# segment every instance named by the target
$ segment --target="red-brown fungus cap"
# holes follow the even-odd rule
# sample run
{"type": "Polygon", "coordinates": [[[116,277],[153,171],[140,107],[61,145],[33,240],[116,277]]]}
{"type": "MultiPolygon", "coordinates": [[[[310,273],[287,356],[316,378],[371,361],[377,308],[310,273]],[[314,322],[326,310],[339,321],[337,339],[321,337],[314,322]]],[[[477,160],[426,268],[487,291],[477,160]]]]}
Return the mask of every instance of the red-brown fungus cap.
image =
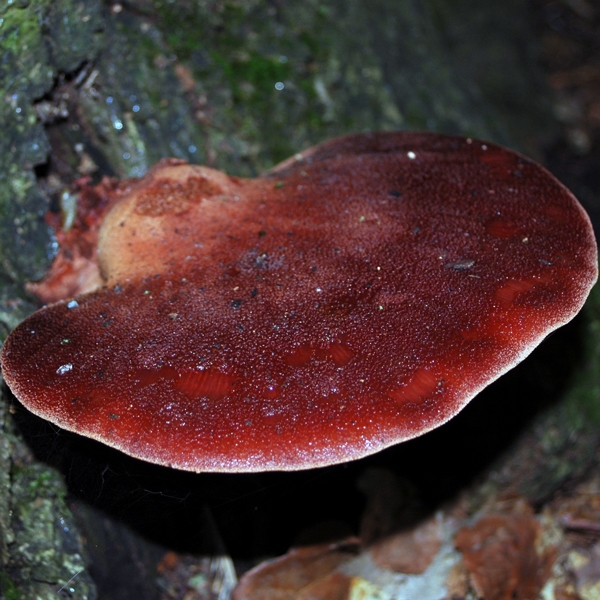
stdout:
{"type": "Polygon", "coordinates": [[[47,306],[24,321],[7,339],[2,356],[4,378],[25,407],[46,419],[148,461],[193,471],[247,471],[304,469],[355,459],[424,433],[446,422],[484,387],[526,357],[548,333],[571,319],[580,309],[597,276],[597,249],[588,217],[571,193],[540,166],[504,148],[473,140],[422,133],[378,133],[335,139],[297,156],[257,180],[240,180],[207,168],[164,160],[143,179],[113,186],[114,196],[99,232],[98,255],[104,288],[47,306]]]}

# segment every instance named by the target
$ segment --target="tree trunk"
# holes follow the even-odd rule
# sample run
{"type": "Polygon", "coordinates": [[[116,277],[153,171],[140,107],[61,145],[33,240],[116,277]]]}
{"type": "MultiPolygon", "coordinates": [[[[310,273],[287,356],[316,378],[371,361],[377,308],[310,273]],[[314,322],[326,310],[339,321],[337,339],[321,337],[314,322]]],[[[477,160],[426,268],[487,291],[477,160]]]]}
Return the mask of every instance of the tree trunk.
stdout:
{"type": "MultiPolygon", "coordinates": [[[[291,3],[261,0],[210,0],[206,2],[133,1],[124,4],[85,0],[20,0],[0,6],[0,126],[0,333],[2,338],[37,305],[24,291],[24,282],[41,278],[58,249],[43,215],[69,197],[69,186],[77,177],[140,176],[156,161],[170,155],[221,169],[233,175],[252,176],[303,149],[335,135],[378,129],[426,129],[490,139],[539,159],[556,130],[524,2],[482,3],[477,0],[309,0],[291,3]]],[[[5,597],[53,598],[66,591],[69,598],[96,598],[91,572],[104,580],[135,555],[135,565],[110,598],[152,597],[152,567],[161,549],[186,547],[198,552],[203,543],[157,534],[126,517],[120,500],[93,501],[107,496],[103,486],[115,472],[133,469],[141,480],[168,478],[164,471],[121,461],[115,455],[46,428],[24,412],[5,387],[0,413],[0,585],[5,597]],[[113,566],[86,569],[86,553],[65,498],[75,502],[90,544],[114,549],[113,566]],[[106,519],[117,516],[126,526],[120,555],[118,536],[107,535],[106,519]],[[97,465],[90,492],[82,491],[87,459],[97,465]],[[97,504],[105,516],[85,504],[97,504]],[[147,545],[139,533],[155,542],[147,545]]],[[[536,503],[588,466],[596,450],[600,415],[600,295],[594,294],[583,317],[545,345],[542,351],[497,385],[446,429],[385,455],[396,467],[410,450],[431,474],[420,480],[415,467],[406,474],[423,487],[435,505],[477,476],[485,482],[473,496],[474,508],[498,489],[513,489],[536,503]],[[459,450],[445,448],[442,468],[435,457],[449,438],[463,440],[459,450]],[[498,422],[498,414],[525,403],[521,415],[498,422]],[[564,343],[573,344],[573,361],[563,362],[564,343]],[[458,467],[452,463],[470,451],[466,464],[458,467]],[[442,487],[435,468],[442,469],[448,481],[442,487]]],[[[186,477],[184,485],[232,487],[243,496],[258,480],[186,477]]],[[[262,542],[245,550],[257,555],[273,549],[262,542]]],[[[248,528],[260,537],[266,533],[259,518],[248,528]]],[[[345,476],[354,478],[362,466],[354,464],[345,476]]],[[[286,475],[285,482],[307,481],[286,475]]]]}

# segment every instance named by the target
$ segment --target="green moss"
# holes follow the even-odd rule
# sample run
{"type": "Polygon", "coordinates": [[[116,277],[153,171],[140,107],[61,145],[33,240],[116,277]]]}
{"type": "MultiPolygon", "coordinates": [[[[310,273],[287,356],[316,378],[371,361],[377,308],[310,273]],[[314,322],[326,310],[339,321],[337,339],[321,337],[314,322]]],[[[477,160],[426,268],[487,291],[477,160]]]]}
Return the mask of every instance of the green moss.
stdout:
{"type": "Polygon", "coordinates": [[[0,591],[4,600],[22,600],[23,596],[15,584],[11,579],[8,574],[4,573],[0,571],[0,591]]]}
{"type": "MultiPolygon", "coordinates": [[[[262,132],[273,130],[279,125],[273,117],[277,115],[277,104],[286,99],[274,86],[278,83],[285,85],[297,72],[290,64],[287,53],[295,45],[278,41],[275,29],[283,27],[277,14],[261,14],[261,10],[249,4],[243,7],[235,2],[226,2],[213,18],[196,18],[196,22],[207,23],[200,35],[184,32],[176,38],[170,37],[174,44],[173,49],[180,56],[191,59],[192,68],[203,89],[216,91],[216,96],[226,97],[227,101],[219,104],[226,109],[219,117],[219,126],[224,125],[230,133],[239,135],[241,143],[251,142],[262,132]],[[264,126],[265,117],[270,120],[269,128],[264,126]],[[196,40],[195,46],[191,45],[188,40],[196,40]]],[[[175,20],[173,14],[167,22],[175,20]]],[[[271,136],[267,135],[268,146],[271,136]]]]}
{"type": "Polygon", "coordinates": [[[2,37],[4,50],[17,53],[26,52],[35,52],[35,47],[39,45],[42,39],[40,35],[40,25],[39,21],[33,18],[43,7],[43,3],[34,3],[19,7],[18,5],[6,6],[2,14],[3,16],[2,29],[4,33],[2,37]]]}
{"type": "MultiPolygon", "coordinates": [[[[299,149],[338,131],[332,130],[326,117],[327,107],[315,90],[320,65],[328,64],[331,49],[329,32],[331,27],[327,11],[320,10],[317,2],[308,2],[296,8],[266,6],[261,2],[227,2],[190,5],[180,3],[155,3],[163,17],[157,22],[176,56],[189,64],[197,84],[195,93],[208,98],[209,109],[218,105],[217,111],[211,111],[212,126],[225,134],[229,142],[217,148],[217,166],[235,173],[250,175],[285,158],[299,149]]],[[[210,140],[223,139],[209,132],[210,140]]]]}
{"type": "Polygon", "coordinates": [[[2,91],[26,97],[31,97],[42,94],[52,83],[54,73],[47,59],[47,51],[41,29],[44,15],[50,3],[49,1],[30,2],[22,8],[17,4],[6,6],[1,14],[2,24],[0,28],[0,47],[3,59],[0,63],[0,78],[2,91]]]}
{"type": "Polygon", "coordinates": [[[225,75],[228,79],[234,93],[234,102],[261,101],[266,93],[271,92],[273,87],[273,82],[281,82],[287,79],[291,74],[291,68],[282,61],[280,57],[265,57],[255,52],[239,54],[230,61],[223,55],[216,51],[209,53],[216,63],[221,66],[225,75]],[[243,84],[248,84],[252,87],[250,92],[244,91],[243,84]]]}

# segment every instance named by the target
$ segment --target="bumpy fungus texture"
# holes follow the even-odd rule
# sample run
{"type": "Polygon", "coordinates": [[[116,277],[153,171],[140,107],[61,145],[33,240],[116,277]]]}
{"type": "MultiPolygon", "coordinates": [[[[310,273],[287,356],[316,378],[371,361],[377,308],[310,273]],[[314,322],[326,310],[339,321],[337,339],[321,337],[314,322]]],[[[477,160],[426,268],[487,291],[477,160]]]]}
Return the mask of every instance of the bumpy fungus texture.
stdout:
{"type": "MultiPolygon", "coordinates": [[[[240,180],[211,169],[166,159],[141,180],[83,186],[82,195],[98,197],[100,228],[80,217],[78,226],[88,235],[85,290],[93,280],[105,282],[98,290],[49,305],[28,318],[7,339],[2,356],[3,373],[11,389],[28,409],[53,422],[148,461],[193,471],[249,471],[302,469],[356,459],[429,431],[450,419],[480,390],[523,359],[550,332],[577,314],[597,276],[597,252],[590,222],[575,198],[543,168],[504,148],[468,139],[407,132],[358,135],[332,140],[296,156],[256,180],[240,180]],[[88,251],[97,236],[97,255],[88,251]]],[[[37,291],[52,299],[62,276],[53,272],[37,291]]]]}

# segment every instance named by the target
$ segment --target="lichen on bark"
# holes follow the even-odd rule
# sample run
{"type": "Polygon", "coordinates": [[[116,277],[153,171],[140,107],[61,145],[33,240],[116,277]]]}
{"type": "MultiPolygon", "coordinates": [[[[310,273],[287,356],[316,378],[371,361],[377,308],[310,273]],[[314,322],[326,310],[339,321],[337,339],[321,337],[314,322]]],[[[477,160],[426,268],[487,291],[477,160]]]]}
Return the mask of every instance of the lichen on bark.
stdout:
{"type": "Polygon", "coordinates": [[[95,586],[87,571],[87,562],[83,544],[65,500],[67,489],[59,473],[35,459],[19,435],[9,414],[9,405],[3,401],[0,405],[0,591],[6,600],[14,598],[36,598],[42,600],[64,597],[80,600],[94,600],[96,596],[95,586]]]}
{"type": "Polygon", "coordinates": [[[0,8],[0,48],[3,56],[0,62],[0,125],[2,133],[0,139],[0,242],[0,319],[3,335],[28,313],[33,306],[19,291],[25,281],[41,278],[57,249],[51,232],[42,217],[48,208],[48,200],[38,186],[35,169],[46,162],[50,149],[47,137],[35,109],[35,103],[51,92],[54,83],[60,72],[74,68],[88,57],[94,57],[100,46],[103,23],[100,17],[100,5],[96,2],[81,2],[65,0],[55,2],[39,1],[3,2],[0,8]]]}

